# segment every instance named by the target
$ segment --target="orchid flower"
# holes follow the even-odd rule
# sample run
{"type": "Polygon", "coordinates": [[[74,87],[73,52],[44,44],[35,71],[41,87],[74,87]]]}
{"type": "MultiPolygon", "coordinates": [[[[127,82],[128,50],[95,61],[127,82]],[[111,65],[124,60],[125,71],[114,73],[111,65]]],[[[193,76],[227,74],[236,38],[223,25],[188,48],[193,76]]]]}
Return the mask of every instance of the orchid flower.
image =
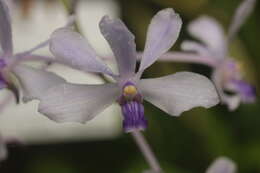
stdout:
{"type": "Polygon", "coordinates": [[[236,165],[233,161],[226,157],[220,157],[214,161],[209,167],[206,171],[206,173],[235,173],[237,169],[236,165]]]}
{"type": "Polygon", "coordinates": [[[32,59],[42,59],[46,60],[51,59],[51,58],[43,56],[37,55],[32,54],[32,52],[42,47],[47,46],[48,42],[48,41],[42,43],[31,49],[27,51],[15,54],[13,52],[12,34],[11,23],[9,12],[9,10],[4,0],[0,0],[0,24],[1,22],[0,31],[0,42],[2,51],[0,53],[0,89],[7,88],[8,88],[13,91],[17,98],[18,96],[18,91],[15,86],[11,80],[11,77],[13,73],[13,70],[12,70],[14,66],[18,65],[18,62],[25,60],[32,59]]]}
{"type": "Polygon", "coordinates": [[[228,31],[227,37],[225,37],[224,32],[220,24],[214,19],[210,17],[206,16],[202,16],[190,23],[188,27],[188,32],[195,38],[202,42],[200,43],[193,41],[184,41],[180,47],[187,52],[175,52],[166,54],[161,57],[160,60],[168,61],[185,62],[190,62],[208,65],[213,69],[212,79],[216,87],[221,99],[222,104],[227,104],[229,110],[235,110],[239,106],[240,102],[245,103],[250,103],[254,102],[256,97],[255,88],[243,79],[242,72],[241,64],[231,57],[229,57],[227,53],[228,47],[232,40],[233,40],[239,29],[248,17],[252,11],[255,4],[255,0],[244,0],[241,4],[236,11],[228,31]],[[233,93],[233,95],[228,95],[225,91],[233,93]]]}
{"type": "Polygon", "coordinates": [[[0,162],[6,159],[8,154],[7,152],[6,143],[4,139],[0,133],[0,162]]]}
{"type": "Polygon", "coordinates": [[[127,28],[120,19],[111,19],[107,16],[103,17],[99,24],[101,32],[109,44],[114,54],[118,65],[119,75],[111,71],[100,59],[94,50],[87,41],[80,34],[75,32],[69,28],[60,28],[53,33],[50,40],[50,50],[59,61],[72,67],[87,72],[102,73],[113,78],[114,82],[96,85],[72,84],[52,73],[41,70],[18,67],[15,70],[19,76],[25,92],[25,100],[37,99],[40,100],[39,111],[50,119],[59,122],[77,122],[84,123],[92,119],[99,113],[115,101],[120,105],[123,116],[123,127],[126,132],[130,132],[134,130],[141,130],[147,128],[147,120],[144,115],[144,111],[143,100],[150,102],[167,113],[174,116],[178,116],[183,112],[195,107],[201,106],[207,108],[216,105],[219,100],[214,85],[205,77],[198,74],[187,72],[180,72],[175,74],[153,79],[140,79],[143,71],[151,65],[164,53],[170,49],[177,39],[181,28],[182,22],[178,14],[175,13],[173,9],[166,9],[157,13],[153,18],[149,26],[145,48],[141,63],[138,72],[135,74],[137,56],[135,43],[133,34],[127,28]],[[36,78],[39,81],[35,82],[36,78]]]}

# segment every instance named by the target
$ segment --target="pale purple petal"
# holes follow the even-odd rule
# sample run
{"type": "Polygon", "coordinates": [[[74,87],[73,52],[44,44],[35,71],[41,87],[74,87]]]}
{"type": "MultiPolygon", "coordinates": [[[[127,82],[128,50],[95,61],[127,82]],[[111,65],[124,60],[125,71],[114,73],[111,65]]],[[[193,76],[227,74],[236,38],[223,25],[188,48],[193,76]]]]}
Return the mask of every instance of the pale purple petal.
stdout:
{"type": "Polygon", "coordinates": [[[204,43],[212,53],[218,55],[214,57],[220,58],[224,58],[226,53],[227,45],[226,40],[223,29],[222,28],[220,24],[214,19],[210,17],[206,16],[203,16],[193,21],[189,24],[188,29],[189,33],[197,39],[198,39],[204,43]]]}
{"type": "Polygon", "coordinates": [[[6,159],[8,154],[7,151],[6,144],[2,136],[1,135],[0,133],[0,162],[6,159]]]}
{"type": "Polygon", "coordinates": [[[183,41],[181,45],[181,49],[184,51],[188,51],[196,53],[203,56],[207,56],[207,57],[211,58],[212,55],[211,54],[205,45],[199,43],[194,41],[183,41]]]}
{"type": "Polygon", "coordinates": [[[12,54],[13,49],[12,40],[11,22],[10,17],[9,10],[7,6],[3,0],[0,0],[0,40],[1,46],[3,50],[4,53],[9,55],[12,54]]]}
{"type": "Polygon", "coordinates": [[[206,173],[235,173],[237,169],[236,164],[231,160],[225,157],[221,157],[219,158],[212,163],[206,171],[206,173]]]}
{"type": "Polygon", "coordinates": [[[252,12],[255,6],[256,2],[256,0],[243,0],[243,1],[237,9],[234,16],[233,17],[231,24],[229,28],[228,34],[229,42],[234,37],[240,28],[245,22],[246,20],[252,12]]]}
{"type": "Polygon", "coordinates": [[[175,74],[159,78],[151,79],[144,79],[140,81],[138,86],[145,100],[146,100],[173,116],[179,116],[183,112],[191,109],[195,107],[203,107],[208,108],[213,106],[217,104],[219,100],[217,93],[214,86],[210,80],[203,76],[195,73],[187,72],[180,72],[175,74]]]}
{"type": "Polygon", "coordinates": [[[22,65],[17,65],[13,70],[16,76],[19,80],[23,90],[23,100],[25,101],[29,101],[33,99],[38,99],[44,95],[45,95],[46,91],[51,88],[55,86],[66,82],[64,79],[53,73],[42,70],[36,69],[28,66],[22,65]]]}
{"type": "Polygon", "coordinates": [[[83,123],[90,120],[103,110],[110,105],[118,98],[120,94],[119,92],[120,90],[116,84],[89,85],[84,85],[64,83],[51,89],[40,98],[39,112],[42,113],[52,120],[59,122],[79,122],[83,123]]]}
{"type": "Polygon", "coordinates": [[[128,77],[132,76],[135,72],[136,60],[137,59],[136,50],[135,38],[133,34],[131,33],[120,19],[110,19],[108,16],[104,16],[100,22],[99,25],[101,32],[105,38],[108,42],[114,54],[117,61],[119,72],[121,77],[128,77]]]}
{"type": "Polygon", "coordinates": [[[160,56],[168,51],[173,45],[176,41],[179,35],[182,23],[182,21],[180,17],[177,13],[175,13],[173,9],[169,8],[160,11],[154,16],[149,26],[147,34],[147,38],[139,71],[143,71],[144,70],[156,61],[160,56]]]}
{"type": "Polygon", "coordinates": [[[57,30],[52,34],[50,42],[50,50],[59,62],[77,69],[87,72],[94,72],[107,74],[113,76],[114,76],[113,72],[101,61],[94,50],[89,44],[86,39],[82,37],[79,33],[75,32],[69,28],[62,28],[57,30]]]}
{"type": "Polygon", "coordinates": [[[225,95],[221,97],[221,99],[222,103],[226,104],[229,111],[235,111],[237,109],[241,102],[241,97],[239,95],[227,96],[229,95],[225,95]]]}
{"type": "Polygon", "coordinates": [[[213,81],[217,91],[220,98],[221,103],[227,105],[229,111],[235,111],[233,110],[237,109],[241,102],[241,97],[236,93],[235,95],[231,96],[232,95],[228,95],[224,92],[225,88],[224,87],[222,73],[221,68],[218,68],[213,72],[212,77],[212,81],[213,81]]]}

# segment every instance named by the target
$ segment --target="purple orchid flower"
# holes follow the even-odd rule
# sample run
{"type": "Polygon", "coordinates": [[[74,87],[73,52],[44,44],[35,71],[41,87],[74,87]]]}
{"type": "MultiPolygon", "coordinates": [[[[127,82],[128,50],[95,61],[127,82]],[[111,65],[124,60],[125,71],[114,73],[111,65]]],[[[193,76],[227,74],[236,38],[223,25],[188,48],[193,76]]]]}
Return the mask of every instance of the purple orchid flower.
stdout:
{"type": "Polygon", "coordinates": [[[32,55],[33,51],[48,45],[48,41],[46,41],[27,51],[15,54],[13,53],[12,32],[9,10],[4,0],[0,0],[0,24],[1,22],[0,31],[0,43],[1,47],[0,56],[0,89],[7,88],[13,91],[13,92],[17,98],[17,100],[19,100],[18,95],[18,91],[15,86],[11,80],[11,76],[14,74],[15,75],[13,68],[18,65],[21,61],[30,60],[41,60],[50,61],[53,59],[50,57],[42,56],[33,54],[32,55]]]}
{"type": "Polygon", "coordinates": [[[166,9],[157,13],[152,20],[149,26],[145,48],[141,63],[138,72],[135,74],[137,56],[135,43],[133,34],[127,28],[120,19],[113,20],[106,16],[103,17],[99,25],[101,32],[109,44],[114,53],[118,65],[119,75],[112,72],[99,58],[93,49],[83,37],[69,28],[62,28],[57,30],[52,34],[50,42],[50,50],[58,61],[80,70],[87,72],[102,73],[113,78],[113,82],[99,85],[84,85],[67,83],[65,80],[52,73],[40,70],[19,67],[15,70],[20,76],[25,93],[25,100],[40,99],[39,112],[40,112],[56,122],[79,122],[84,123],[92,119],[99,113],[115,101],[120,105],[123,115],[123,127],[126,132],[137,130],[144,130],[147,126],[147,120],[144,115],[144,111],[143,100],[147,100],[169,114],[174,116],[178,116],[183,112],[195,107],[201,106],[208,108],[217,104],[219,100],[213,84],[205,77],[198,74],[187,72],[182,72],[155,79],[140,79],[143,71],[151,65],[164,53],[170,49],[177,39],[181,28],[182,22],[180,17],[171,9],[166,9]],[[34,82],[35,77],[40,81],[34,82]],[[34,73],[34,77],[29,75],[34,73]]]}
{"type": "Polygon", "coordinates": [[[216,159],[209,167],[206,171],[206,173],[235,173],[237,169],[237,167],[235,163],[233,161],[226,157],[220,157],[216,159]]]}
{"type": "Polygon", "coordinates": [[[223,104],[227,104],[229,110],[235,110],[239,106],[240,102],[245,103],[251,103],[255,101],[256,97],[256,93],[255,88],[244,80],[242,74],[242,70],[240,64],[236,60],[232,58],[227,55],[228,46],[234,38],[237,33],[239,29],[248,17],[252,11],[256,1],[254,0],[244,0],[241,4],[236,11],[228,31],[228,34],[226,38],[224,32],[220,24],[216,20],[212,18],[207,16],[203,16],[195,20],[188,25],[188,30],[191,35],[202,42],[200,43],[193,41],[184,41],[180,47],[187,52],[175,52],[166,54],[161,57],[160,60],[168,61],[185,62],[190,62],[204,64],[209,66],[213,68],[212,79],[217,89],[223,104]],[[228,92],[232,93],[233,95],[226,94],[228,92]]]}

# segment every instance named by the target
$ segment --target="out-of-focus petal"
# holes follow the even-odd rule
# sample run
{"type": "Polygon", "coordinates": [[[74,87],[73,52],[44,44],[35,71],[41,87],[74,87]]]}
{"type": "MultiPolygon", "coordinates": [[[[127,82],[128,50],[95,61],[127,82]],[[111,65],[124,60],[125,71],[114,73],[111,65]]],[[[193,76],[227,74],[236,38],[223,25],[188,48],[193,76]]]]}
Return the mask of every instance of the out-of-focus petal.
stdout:
{"type": "Polygon", "coordinates": [[[185,51],[189,51],[197,53],[197,54],[209,57],[212,56],[211,54],[205,45],[203,45],[197,42],[191,41],[184,41],[183,43],[182,41],[181,48],[181,49],[185,51]]]}
{"type": "Polygon", "coordinates": [[[113,72],[101,61],[94,50],[89,44],[86,39],[81,36],[80,34],[75,32],[69,28],[61,28],[57,30],[51,35],[50,46],[50,50],[57,59],[59,62],[77,69],[87,72],[94,72],[107,74],[113,76],[114,76],[113,72]]]}
{"type": "Polygon", "coordinates": [[[9,55],[11,54],[13,50],[12,39],[11,22],[10,17],[9,10],[7,6],[3,0],[0,0],[0,40],[1,46],[3,50],[4,53],[9,55]]]}
{"type": "Polygon", "coordinates": [[[168,51],[173,45],[176,41],[179,35],[182,23],[182,21],[180,17],[177,13],[175,13],[173,9],[168,8],[160,11],[154,16],[150,24],[148,29],[146,42],[144,51],[140,66],[139,71],[143,71],[144,70],[156,61],[160,56],[168,51]]]}
{"type": "Polygon", "coordinates": [[[237,169],[237,168],[234,162],[231,160],[225,157],[221,157],[219,158],[212,163],[206,171],[206,173],[235,173],[237,169]]]}
{"type": "Polygon", "coordinates": [[[159,78],[151,79],[144,79],[139,82],[139,88],[145,100],[146,100],[173,116],[179,116],[183,112],[192,109],[192,108],[201,106],[207,108],[211,107],[217,104],[219,100],[217,93],[214,86],[210,80],[203,76],[195,73],[185,72],[180,72],[175,74],[159,78]]]}
{"type": "Polygon", "coordinates": [[[45,95],[46,91],[51,88],[62,83],[63,83],[67,82],[64,79],[53,73],[38,69],[23,65],[17,65],[13,70],[13,71],[20,82],[23,90],[23,100],[25,101],[29,101],[33,99],[38,99],[44,95],[45,95]]]}
{"type": "Polygon", "coordinates": [[[119,89],[117,84],[88,85],[82,85],[65,83],[53,88],[52,88],[40,98],[39,112],[43,113],[45,115],[52,120],[59,122],[79,122],[83,123],[95,117],[99,113],[104,110],[107,106],[111,105],[119,96],[119,89]]]}
{"type": "Polygon", "coordinates": [[[245,22],[248,17],[252,12],[255,6],[256,2],[256,0],[243,0],[243,1],[237,9],[234,16],[233,17],[231,24],[229,28],[228,35],[229,41],[233,39],[233,38],[236,34],[240,28],[245,22]]]}
{"type": "Polygon", "coordinates": [[[119,72],[121,77],[128,77],[133,75],[135,71],[136,61],[137,56],[136,53],[135,37],[134,36],[127,28],[124,24],[120,19],[111,19],[107,16],[104,16],[100,22],[99,25],[101,32],[105,38],[108,42],[114,54],[117,61],[118,65],[119,72]]]}
{"type": "Polygon", "coordinates": [[[2,136],[1,135],[0,133],[0,162],[6,159],[7,155],[8,155],[7,151],[6,144],[2,136]]]}
{"type": "Polygon", "coordinates": [[[222,103],[226,104],[228,108],[229,111],[233,111],[237,109],[241,102],[241,97],[238,95],[231,96],[225,95],[224,94],[221,98],[222,103]]]}
{"type": "Polygon", "coordinates": [[[210,17],[206,16],[203,16],[199,18],[190,23],[188,27],[188,30],[190,34],[201,41],[207,46],[210,51],[219,56],[214,56],[220,58],[224,58],[226,53],[227,45],[227,44],[223,29],[222,28],[218,22],[214,19],[210,17]]]}
{"type": "Polygon", "coordinates": [[[226,104],[229,110],[229,111],[233,111],[238,108],[238,107],[241,102],[241,98],[236,92],[236,94],[232,96],[228,95],[224,92],[225,89],[223,83],[223,78],[221,68],[217,68],[213,73],[211,79],[212,77],[212,81],[213,81],[216,88],[222,104],[226,104]]]}

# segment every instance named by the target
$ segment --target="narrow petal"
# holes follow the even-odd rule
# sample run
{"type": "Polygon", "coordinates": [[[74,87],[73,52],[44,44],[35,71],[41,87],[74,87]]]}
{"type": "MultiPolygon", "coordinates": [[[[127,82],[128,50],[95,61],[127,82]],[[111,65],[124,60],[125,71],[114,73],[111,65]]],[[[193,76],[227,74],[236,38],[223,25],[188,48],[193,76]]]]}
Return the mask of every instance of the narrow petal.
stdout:
{"type": "Polygon", "coordinates": [[[228,35],[229,41],[234,38],[234,37],[240,28],[245,22],[246,20],[252,12],[255,6],[256,0],[243,0],[243,1],[237,9],[234,16],[233,17],[231,24],[229,28],[228,35]]]}
{"type": "Polygon", "coordinates": [[[210,57],[211,55],[211,54],[207,48],[208,47],[206,47],[203,45],[197,42],[191,41],[184,41],[183,43],[182,41],[181,48],[184,51],[189,51],[197,53],[197,54],[209,57],[212,58],[210,57]]]}
{"type": "Polygon", "coordinates": [[[94,50],[89,44],[86,39],[81,36],[80,34],[75,32],[68,28],[62,28],[57,30],[52,34],[50,42],[50,50],[55,57],[56,57],[59,62],[77,69],[82,70],[86,72],[94,72],[107,74],[113,76],[115,76],[114,75],[110,69],[101,61],[94,50]]]}
{"type": "Polygon", "coordinates": [[[143,71],[144,70],[156,61],[160,56],[168,51],[173,45],[176,41],[179,35],[182,23],[182,21],[180,17],[177,13],[175,13],[173,9],[168,8],[160,11],[154,16],[149,26],[148,30],[146,43],[139,71],[143,71]]]}
{"type": "Polygon", "coordinates": [[[218,22],[214,19],[210,17],[206,16],[203,16],[199,18],[190,23],[189,27],[188,25],[188,30],[190,34],[204,43],[208,48],[212,52],[218,55],[219,56],[215,56],[219,58],[223,58],[225,57],[226,49],[227,49],[226,46],[227,45],[226,40],[223,29],[222,28],[218,22]],[[205,31],[206,28],[206,33],[205,31]]]}
{"type": "Polygon", "coordinates": [[[225,157],[221,157],[219,158],[212,163],[206,171],[206,173],[235,173],[237,168],[236,167],[235,163],[231,160],[225,157]]]}
{"type": "Polygon", "coordinates": [[[3,0],[0,0],[0,41],[2,49],[5,54],[11,54],[13,50],[12,39],[11,22],[10,17],[9,10],[7,6],[3,0]]]}
{"type": "Polygon", "coordinates": [[[144,79],[139,82],[139,88],[145,100],[146,100],[173,116],[179,116],[183,112],[192,109],[192,108],[201,106],[207,108],[211,107],[215,105],[219,102],[218,96],[214,86],[210,80],[203,76],[195,73],[185,72],[180,72],[175,74],[159,78],[151,79],[144,79]]]}
{"type": "Polygon", "coordinates": [[[120,19],[116,19],[114,20],[109,18],[108,16],[104,16],[100,22],[99,26],[102,34],[108,42],[114,54],[117,61],[118,65],[119,72],[121,77],[128,77],[133,75],[135,71],[136,61],[137,58],[136,51],[135,36],[131,33],[120,19]]]}
{"type": "Polygon", "coordinates": [[[16,76],[19,80],[23,89],[23,100],[27,102],[33,99],[38,99],[44,95],[45,95],[46,91],[51,88],[62,83],[63,83],[67,82],[62,78],[51,72],[49,72],[42,70],[36,69],[28,66],[22,65],[17,65],[13,70],[16,76]]]}
{"type": "Polygon", "coordinates": [[[65,83],[50,89],[40,99],[39,111],[45,115],[52,120],[59,122],[79,122],[83,123],[92,119],[99,113],[104,110],[107,106],[111,105],[119,96],[119,89],[116,84],[91,85],[81,85],[65,83]]]}

